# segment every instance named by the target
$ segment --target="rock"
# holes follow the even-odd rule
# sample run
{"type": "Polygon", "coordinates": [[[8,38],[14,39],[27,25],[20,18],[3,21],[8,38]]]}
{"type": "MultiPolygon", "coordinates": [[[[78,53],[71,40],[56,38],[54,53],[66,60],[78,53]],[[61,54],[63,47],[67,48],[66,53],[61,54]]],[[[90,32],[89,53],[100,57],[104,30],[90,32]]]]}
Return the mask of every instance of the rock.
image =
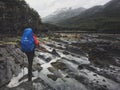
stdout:
{"type": "Polygon", "coordinates": [[[103,82],[106,82],[105,78],[104,80],[103,78],[103,82]]]}
{"type": "Polygon", "coordinates": [[[56,70],[52,67],[49,67],[48,70],[52,73],[56,70]]]}
{"type": "Polygon", "coordinates": [[[24,82],[17,87],[12,88],[9,90],[35,90],[33,86],[32,82],[28,81],[30,82],[24,82]]]}
{"type": "Polygon", "coordinates": [[[3,57],[2,53],[1,55],[0,53],[0,57],[3,57]]]}
{"type": "Polygon", "coordinates": [[[89,58],[90,62],[98,66],[109,66],[110,64],[114,65],[115,64],[115,60],[113,59],[112,55],[108,54],[110,53],[105,50],[100,48],[96,48],[92,49],[89,53],[89,58]]]}
{"type": "Polygon", "coordinates": [[[7,59],[0,60],[0,87],[6,84],[7,82],[8,84],[11,79],[14,73],[16,76],[18,74],[20,69],[18,65],[17,67],[15,63],[12,59],[9,58],[5,58],[7,59]]]}
{"type": "Polygon", "coordinates": [[[0,44],[0,48],[3,48],[8,47],[6,45],[2,44],[1,46],[0,44]]]}
{"type": "Polygon", "coordinates": [[[37,56],[42,59],[44,59],[46,58],[42,55],[37,56]]]}
{"type": "Polygon", "coordinates": [[[75,79],[78,81],[86,83],[86,81],[87,81],[85,77],[81,75],[80,76],[76,75],[75,74],[75,79]]]}
{"type": "Polygon", "coordinates": [[[68,75],[64,77],[69,78],[70,78],[68,75]]]}
{"type": "Polygon", "coordinates": [[[78,68],[78,69],[82,70],[80,69],[84,69],[85,68],[81,65],[79,65],[78,68]]]}
{"type": "Polygon", "coordinates": [[[99,81],[96,81],[96,83],[99,83],[99,81]]]}
{"type": "Polygon", "coordinates": [[[34,71],[38,70],[40,72],[43,68],[42,69],[41,65],[38,64],[34,65],[33,63],[32,70],[34,71]]]}
{"type": "Polygon", "coordinates": [[[6,84],[6,83],[10,83],[9,82],[13,76],[13,75],[17,76],[20,71],[20,66],[23,65],[24,62],[22,62],[26,59],[24,54],[19,50],[21,49],[16,48],[15,45],[3,45],[1,46],[0,47],[0,87],[6,84]]]}
{"type": "Polygon", "coordinates": [[[78,47],[71,46],[67,45],[69,46],[66,46],[66,50],[75,54],[79,55],[86,56],[86,53],[78,47]]]}
{"type": "Polygon", "coordinates": [[[45,61],[50,62],[51,60],[50,56],[48,59],[47,57],[45,61]]]}
{"type": "Polygon", "coordinates": [[[0,60],[0,87],[4,85],[9,82],[12,77],[12,76],[11,72],[6,72],[9,71],[9,69],[6,65],[7,61],[6,63],[6,60],[0,60]],[[5,75],[8,73],[9,73],[9,76],[5,75]]]}
{"type": "Polygon", "coordinates": [[[70,54],[66,51],[64,51],[63,54],[68,55],[70,54]]]}
{"type": "Polygon", "coordinates": [[[60,57],[60,56],[54,48],[53,51],[50,53],[58,57],[60,57]]]}
{"type": "Polygon", "coordinates": [[[93,76],[97,76],[97,74],[93,74],[93,76]]]}
{"type": "Polygon", "coordinates": [[[58,80],[56,79],[58,78],[54,75],[50,74],[46,75],[49,77],[47,78],[50,78],[54,81],[58,80]]]}
{"type": "Polygon", "coordinates": [[[64,70],[68,69],[67,68],[66,64],[65,64],[62,62],[59,61],[51,63],[52,65],[53,66],[57,69],[64,70]]]}

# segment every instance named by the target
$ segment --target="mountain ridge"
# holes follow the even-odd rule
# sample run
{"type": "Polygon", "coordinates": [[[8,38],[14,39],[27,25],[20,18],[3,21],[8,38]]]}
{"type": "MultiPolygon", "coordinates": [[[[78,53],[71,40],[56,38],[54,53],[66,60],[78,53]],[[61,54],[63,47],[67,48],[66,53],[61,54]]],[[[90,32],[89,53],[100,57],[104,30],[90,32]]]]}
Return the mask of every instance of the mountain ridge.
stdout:
{"type": "Polygon", "coordinates": [[[71,27],[70,26],[73,28],[74,26],[74,29],[79,28],[79,30],[84,30],[91,31],[89,30],[94,31],[101,32],[120,33],[120,11],[119,13],[120,9],[120,0],[111,0],[111,1],[105,4],[106,5],[95,6],[86,10],[79,15],[57,23],[57,25],[64,27],[69,27],[67,26],[71,27]]]}
{"type": "Polygon", "coordinates": [[[64,8],[54,12],[53,14],[49,15],[48,16],[43,18],[42,21],[46,23],[50,23],[55,24],[63,20],[65,20],[72,17],[79,15],[81,12],[85,10],[86,9],[81,7],[79,8],[74,9],[70,8],[64,8]]]}

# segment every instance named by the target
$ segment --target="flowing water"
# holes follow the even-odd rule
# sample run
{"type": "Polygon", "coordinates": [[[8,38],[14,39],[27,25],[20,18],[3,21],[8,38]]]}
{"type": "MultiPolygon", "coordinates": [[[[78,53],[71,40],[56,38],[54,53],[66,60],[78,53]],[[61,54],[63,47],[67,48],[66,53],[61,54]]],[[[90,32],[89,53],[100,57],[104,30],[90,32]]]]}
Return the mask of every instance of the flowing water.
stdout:
{"type": "MultiPolygon", "coordinates": [[[[33,65],[33,72],[32,83],[29,85],[30,82],[27,82],[27,77],[24,77],[28,74],[27,67],[25,67],[21,68],[21,72],[17,76],[13,76],[13,77],[10,82],[7,86],[10,90],[31,90],[29,89],[36,90],[120,90],[120,64],[114,64],[110,63],[109,66],[104,66],[105,61],[100,60],[100,65],[102,61],[103,63],[103,67],[102,67],[98,64],[94,63],[94,59],[92,62],[90,58],[91,53],[87,51],[95,48],[100,48],[100,50],[106,49],[104,47],[108,44],[106,43],[115,44],[120,44],[120,42],[116,37],[115,40],[114,40],[109,37],[103,39],[103,36],[92,36],[89,35],[82,37],[75,40],[63,38],[57,39],[49,40],[44,44],[41,43],[41,46],[45,48],[48,51],[36,50],[33,65]],[[95,45],[92,44],[96,43],[95,44],[95,45]]],[[[116,53],[109,51],[111,56],[112,54],[114,57],[114,61],[116,58],[116,62],[120,63],[120,54],[116,53]]],[[[106,58],[103,55],[102,59],[106,58]]]]}

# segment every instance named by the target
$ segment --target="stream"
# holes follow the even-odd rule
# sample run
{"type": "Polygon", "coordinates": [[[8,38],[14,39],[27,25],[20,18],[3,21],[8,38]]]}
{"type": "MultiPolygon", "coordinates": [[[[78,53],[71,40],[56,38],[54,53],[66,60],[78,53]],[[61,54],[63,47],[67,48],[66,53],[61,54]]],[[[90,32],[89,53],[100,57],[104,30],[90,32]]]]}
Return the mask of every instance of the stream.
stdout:
{"type": "MultiPolygon", "coordinates": [[[[32,82],[28,82],[27,79],[27,75],[28,71],[27,66],[27,61],[25,60],[24,59],[22,63],[25,65],[21,66],[17,75],[13,74],[12,77],[7,85],[6,85],[1,89],[0,90],[120,90],[120,39],[120,35],[112,36],[114,35],[94,35],[84,34],[86,35],[81,35],[77,36],[77,39],[72,39],[67,37],[51,39],[50,40],[46,40],[45,43],[40,43],[40,46],[45,48],[47,51],[36,49],[35,54],[35,56],[33,62],[33,73],[32,82]]],[[[18,46],[17,49],[19,49],[18,46]]]]}

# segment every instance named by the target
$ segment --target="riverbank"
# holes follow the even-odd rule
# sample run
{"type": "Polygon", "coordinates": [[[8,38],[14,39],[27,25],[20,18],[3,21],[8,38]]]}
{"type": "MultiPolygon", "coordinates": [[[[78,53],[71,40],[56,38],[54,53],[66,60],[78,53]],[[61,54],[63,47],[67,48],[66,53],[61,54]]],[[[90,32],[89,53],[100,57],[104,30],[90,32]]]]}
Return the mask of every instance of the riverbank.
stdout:
{"type": "MultiPolygon", "coordinates": [[[[19,38],[16,43],[17,44],[5,43],[1,43],[0,48],[0,90],[31,90],[29,89],[36,90],[119,90],[120,86],[120,36],[118,35],[113,35],[81,34],[77,34],[77,36],[72,34],[71,35],[65,34],[60,35],[57,34],[50,38],[38,39],[43,42],[45,43],[40,43],[41,47],[44,47],[47,51],[36,49],[35,56],[33,64],[33,81],[31,82],[27,82],[27,68],[28,62],[27,64],[27,59],[24,53],[22,53],[19,47],[19,38]]],[[[10,40],[14,41],[16,40],[12,39],[10,40]]]]}

